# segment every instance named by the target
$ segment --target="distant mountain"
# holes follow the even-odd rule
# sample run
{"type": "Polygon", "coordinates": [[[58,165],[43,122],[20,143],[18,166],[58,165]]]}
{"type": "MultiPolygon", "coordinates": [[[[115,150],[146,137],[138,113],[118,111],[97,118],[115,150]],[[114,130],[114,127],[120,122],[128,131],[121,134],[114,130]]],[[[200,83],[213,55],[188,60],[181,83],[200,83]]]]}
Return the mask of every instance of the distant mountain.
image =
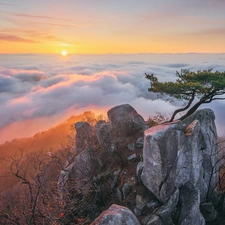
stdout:
{"type": "MultiPolygon", "coordinates": [[[[15,139],[12,141],[8,141],[0,145],[0,159],[8,156],[12,156],[16,154],[20,149],[24,150],[28,153],[40,150],[49,151],[53,151],[62,148],[62,146],[67,144],[69,140],[69,135],[75,141],[75,129],[73,129],[75,123],[81,121],[95,121],[95,114],[89,111],[80,115],[71,117],[62,123],[54,127],[53,127],[46,131],[40,132],[36,134],[32,137],[27,138],[15,139]]],[[[0,192],[15,184],[19,180],[10,174],[10,173],[4,165],[1,165],[0,169],[0,192]]],[[[1,160],[0,163],[1,164],[1,160]]]]}
{"type": "Polygon", "coordinates": [[[5,142],[5,143],[0,145],[0,157],[4,157],[7,156],[12,155],[20,149],[22,149],[28,152],[30,152],[43,149],[44,150],[52,150],[60,148],[61,145],[67,143],[68,141],[68,136],[70,136],[74,134],[73,126],[76,122],[93,119],[95,118],[95,114],[89,111],[87,111],[80,115],[71,117],[62,123],[46,131],[40,132],[36,134],[32,137],[27,138],[15,139],[9,142],[9,141],[5,142]]]}

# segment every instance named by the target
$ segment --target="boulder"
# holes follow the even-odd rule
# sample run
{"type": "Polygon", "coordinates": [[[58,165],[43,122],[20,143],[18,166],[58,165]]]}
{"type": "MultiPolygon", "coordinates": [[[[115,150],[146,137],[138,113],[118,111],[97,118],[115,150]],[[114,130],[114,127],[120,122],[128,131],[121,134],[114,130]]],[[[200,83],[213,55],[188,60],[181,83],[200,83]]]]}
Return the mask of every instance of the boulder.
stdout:
{"type": "Polygon", "coordinates": [[[135,109],[131,106],[128,104],[124,104],[115,107],[109,110],[108,113],[109,123],[112,131],[112,135],[113,139],[124,137],[131,135],[133,135],[139,131],[144,131],[146,128],[146,124],[144,120],[141,115],[139,115],[135,109]]]}
{"type": "Polygon", "coordinates": [[[135,144],[133,143],[131,143],[127,145],[127,148],[132,151],[135,150],[135,144]]]}
{"type": "Polygon", "coordinates": [[[216,163],[218,159],[217,148],[217,135],[214,121],[215,117],[212,111],[213,110],[205,109],[203,110],[199,110],[184,121],[178,121],[174,123],[170,123],[156,126],[145,131],[144,136],[143,158],[144,168],[141,177],[144,184],[158,199],[164,203],[169,199],[175,188],[179,188],[184,185],[187,181],[191,181],[193,185],[199,189],[201,194],[201,202],[203,202],[212,195],[218,181],[218,165],[216,163]]]}
{"type": "Polygon", "coordinates": [[[128,208],[121,206],[113,204],[109,209],[101,213],[99,217],[92,222],[91,225],[140,225],[139,221],[137,219],[133,213],[128,208]]]}
{"type": "Polygon", "coordinates": [[[69,164],[71,165],[68,165],[66,170],[61,170],[58,180],[58,184],[57,182],[58,188],[60,199],[65,201],[66,202],[68,201],[68,197],[66,196],[69,196],[68,184],[67,181],[69,180],[70,176],[70,171],[72,170],[73,164],[69,164]]]}
{"type": "Polygon", "coordinates": [[[136,153],[135,153],[131,155],[126,159],[130,161],[131,160],[135,159],[137,157],[136,153]]]}
{"type": "Polygon", "coordinates": [[[160,203],[157,198],[153,197],[152,197],[148,200],[147,205],[147,206],[149,209],[153,209],[156,208],[160,206],[160,203]]]}
{"type": "Polygon", "coordinates": [[[178,225],[205,225],[205,221],[201,213],[199,208],[200,200],[200,193],[198,189],[189,181],[186,184],[180,188],[180,192],[179,201],[181,205],[181,208],[178,221],[178,225]]]}
{"type": "Polygon", "coordinates": [[[217,132],[215,122],[215,117],[214,112],[210,109],[202,109],[197,111],[183,121],[184,124],[189,125],[195,120],[199,121],[199,134],[195,136],[196,142],[198,139],[198,146],[194,146],[201,150],[202,163],[200,163],[201,167],[197,170],[196,165],[197,167],[198,160],[193,161],[194,169],[200,175],[195,176],[195,181],[192,183],[197,185],[200,190],[201,198],[201,202],[204,202],[206,200],[210,200],[214,201],[214,198],[217,194],[215,188],[218,184],[219,172],[220,161],[218,161],[218,157],[217,132]],[[199,180],[198,177],[202,177],[199,180]]]}
{"type": "Polygon", "coordinates": [[[93,130],[90,124],[86,122],[78,122],[75,124],[76,136],[76,147],[77,151],[81,151],[90,144],[91,140],[93,136],[93,130]]]}
{"type": "Polygon", "coordinates": [[[69,159],[65,167],[61,172],[58,180],[58,184],[59,192],[63,199],[67,198],[67,194],[71,189],[76,190],[80,190],[82,194],[86,194],[90,188],[88,183],[86,182],[95,174],[95,170],[97,170],[99,165],[95,155],[92,148],[88,147],[87,147],[75,157],[74,158],[72,157],[70,161],[69,159]]]}
{"type": "Polygon", "coordinates": [[[108,124],[107,124],[105,120],[101,120],[97,122],[95,126],[95,129],[99,145],[104,148],[104,149],[109,150],[111,145],[110,133],[110,129],[108,124]]]}
{"type": "Polygon", "coordinates": [[[135,144],[135,147],[138,148],[143,148],[143,145],[144,141],[142,137],[138,138],[138,139],[135,144]]]}
{"type": "MultiPolygon", "coordinates": [[[[110,186],[111,186],[111,190],[115,189],[114,188],[117,184],[119,177],[120,172],[121,174],[121,168],[117,169],[117,170],[113,172],[114,178],[110,186]]],[[[122,200],[122,197],[121,198],[122,200]]]]}
{"type": "Polygon", "coordinates": [[[120,202],[122,202],[123,198],[123,195],[121,190],[118,186],[116,192],[117,190],[117,197],[120,202]]]}
{"type": "Polygon", "coordinates": [[[172,213],[174,209],[178,202],[179,196],[179,189],[177,189],[169,199],[168,202],[158,209],[156,213],[161,219],[163,222],[163,224],[172,225],[174,224],[172,218],[172,213]]]}
{"type": "Polygon", "coordinates": [[[163,202],[166,203],[174,191],[175,190],[176,176],[176,170],[178,158],[178,152],[183,145],[184,137],[183,126],[181,122],[175,124],[165,125],[160,125],[146,130],[144,136],[145,140],[143,152],[143,158],[144,168],[142,172],[141,178],[145,186],[159,199],[163,202]]]}
{"type": "Polygon", "coordinates": [[[203,147],[201,147],[204,142],[204,140],[202,140],[202,136],[200,130],[200,123],[198,120],[194,120],[190,125],[185,128],[184,132],[185,138],[183,143],[183,147],[180,149],[176,172],[177,175],[176,184],[178,188],[185,184],[187,181],[191,181],[196,187],[199,183],[201,186],[200,190],[201,189],[205,196],[205,194],[207,189],[207,185],[203,182],[203,165],[202,167],[203,159],[203,155],[201,149],[203,147]]]}
{"type": "Polygon", "coordinates": [[[125,183],[122,188],[123,198],[124,199],[126,199],[130,193],[132,189],[132,185],[129,183],[125,183]]]}
{"type": "Polygon", "coordinates": [[[139,162],[137,165],[136,171],[136,175],[138,179],[139,182],[141,180],[141,176],[144,166],[143,162],[139,162]]]}
{"type": "Polygon", "coordinates": [[[164,225],[160,217],[156,215],[152,215],[148,221],[149,222],[143,224],[147,225],[164,225]]]}
{"type": "Polygon", "coordinates": [[[152,214],[143,219],[143,224],[149,225],[158,224],[156,223],[157,221],[159,225],[160,224],[173,225],[174,223],[172,219],[172,213],[174,209],[178,202],[179,196],[179,189],[177,189],[172,195],[166,204],[163,205],[159,208],[152,214]]]}
{"type": "Polygon", "coordinates": [[[143,198],[139,195],[136,195],[136,205],[134,209],[134,212],[136,216],[141,216],[142,212],[144,208],[147,204],[147,200],[143,198]]]}

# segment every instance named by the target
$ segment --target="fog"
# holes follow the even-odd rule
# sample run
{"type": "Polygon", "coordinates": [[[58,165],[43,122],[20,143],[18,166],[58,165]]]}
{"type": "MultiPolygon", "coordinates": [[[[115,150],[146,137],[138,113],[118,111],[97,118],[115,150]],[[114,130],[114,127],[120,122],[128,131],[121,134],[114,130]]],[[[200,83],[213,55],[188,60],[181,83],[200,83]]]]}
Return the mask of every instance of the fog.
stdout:
{"type": "MultiPolygon", "coordinates": [[[[15,138],[31,136],[38,132],[49,128],[71,116],[87,111],[91,110],[97,113],[106,113],[108,109],[117,105],[127,103],[131,105],[146,119],[157,112],[166,112],[170,113],[183,104],[181,102],[168,102],[157,98],[156,94],[148,92],[149,82],[145,77],[145,73],[152,73],[159,77],[159,81],[172,81],[176,79],[175,73],[183,68],[193,70],[207,69],[211,68],[214,70],[225,71],[225,54],[199,54],[191,53],[189,54],[147,54],[125,55],[69,55],[65,57],[54,55],[0,55],[0,143],[15,138]]],[[[225,122],[223,118],[225,106],[225,101],[218,101],[203,106],[211,108],[215,111],[216,117],[217,128],[220,135],[224,134],[224,128],[225,122]]]]}

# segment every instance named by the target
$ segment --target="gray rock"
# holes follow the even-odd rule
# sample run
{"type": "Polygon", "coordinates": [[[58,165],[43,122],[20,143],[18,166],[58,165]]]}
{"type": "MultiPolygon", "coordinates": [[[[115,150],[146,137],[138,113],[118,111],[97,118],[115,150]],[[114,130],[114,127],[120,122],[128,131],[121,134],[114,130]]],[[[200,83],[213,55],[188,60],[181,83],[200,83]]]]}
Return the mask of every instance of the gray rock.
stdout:
{"type": "Polygon", "coordinates": [[[160,217],[156,215],[152,215],[152,216],[148,221],[147,223],[142,223],[145,225],[164,225],[164,224],[160,218],[160,217]]]}
{"type": "Polygon", "coordinates": [[[111,142],[110,135],[110,130],[109,126],[106,122],[105,120],[100,120],[100,122],[99,120],[95,126],[95,129],[99,145],[107,150],[108,149],[110,149],[111,142]]]}
{"type": "Polygon", "coordinates": [[[137,113],[135,109],[128,104],[124,104],[115,107],[109,110],[108,113],[109,123],[112,131],[112,135],[113,139],[115,139],[128,136],[128,135],[132,135],[138,132],[139,131],[143,131],[146,129],[146,125],[144,119],[137,113]]]}
{"type": "Polygon", "coordinates": [[[136,195],[136,205],[134,211],[134,212],[136,216],[141,216],[143,210],[147,203],[147,200],[143,198],[139,195],[136,195]]]}
{"type": "MultiPolygon", "coordinates": [[[[204,153],[202,150],[202,146],[203,146],[205,142],[202,135],[200,122],[198,120],[194,120],[190,125],[186,127],[185,132],[185,139],[184,144],[182,148],[179,152],[179,157],[177,165],[177,170],[176,175],[177,173],[176,185],[178,188],[185,184],[187,181],[191,181],[200,191],[200,193],[201,201],[205,201],[207,193],[209,181],[207,180],[206,182],[205,178],[204,173],[205,175],[203,163],[204,153]]],[[[213,146],[210,147],[214,148],[213,146]]],[[[207,159],[210,160],[210,158],[207,159]]]]}
{"type": "Polygon", "coordinates": [[[126,159],[130,161],[131,160],[135,159],[136,157],[136,153],[135,153],[131,155],[126,159]]]}
{"type": "Polygon", "coordinates": [[[77,122],[76,124],[75,122],[76,136],[76,147],[77,151],[81,151],[90,144],[93,137],[93,130],[90,124],[86,122],[77,122]]]}
{"type": "Polygon", "coordinates": [[[135,147],[134,143],[129,144],[127,145],[128,149],[133,151],[134,149],[135,151],[135,147]]]}
{"type": "Polygon", "coordinates": [[[115,185],[116,186],[119,176],[120,172],[121,172],[121,168],[119,168],[119,169],[113,172],[114,177],[113,181],[111,185],[111,190],[114,189],[115,185]]]}
{"type": "Polygon", "coordinates": [[[153,198],[149,199],[149,201],[147,203],[147,207],[151,209],[154,208],[152,209],[159,207],[160,205],[159,201],[155,198],[153,198]]]}
{"type": "Polygon", "coordinates": [[[197,185],[200,191],[201,197],[201,202],[204,202],[208,198],[207,200],[212,200],[210,196],[215,197],[216,193],[215,187],[217,187],[219,174],[218,169],[220,165],[218,162],[218,153],[217,136],[217,132],[215,124],[215,115],[211,109],[202,109],[197,111],[183,121],[187,125],[191,123],[195,120],[198,120],[200,124],[200,131],[198,135],[198,139],[196,136],[196,141],[199,140],[198,148],[202,154],[202,164],[201,162],[202,169],[196,170],[199,167],[196,167],[198,162],[196,159],[193,163],[195,171],[199,171],[199,175],[195,173],[195,180],[192,180],[192,183],[197,185]],[[198,177],[202,177],[199,180],[198,177]]]}
{"type": "Polygon", "coordinates": [[[135,216],[128,208],[121,206],[113,204],[109,209],[105,211],[96,219],[90,224],[93,225],[141,225],[135,216]]]}
{"type": "Polygon", "coordinates": [[[145,131],[144,138],[143,158],[144,167],[141,178],[145,186],[160,200],[165,203],[169,198],[174,190],[175,187],[179,188],[188,181],[190,181],[200,190],[201,202],[203,202],[208,198],[215,196],[214,191],[219,178],[217,170],[219,164],[214,166],[218,160],[217,149],[217,140],[216,129],[214,121],[215,117],[212,111],[208,109],[198,111],[183,122],[179,121],[178,122],[161,125],[151,128],[145,131]]]}
{"type": "Polygon", "coordinates": [[[132,189],[132,185],[129,183],[125,183],[122,188],[123,197],[125,200],[130,193],[132,189]]]}
{"type": "Polygon", "coordinates": [[[134,212],[135,216],[139,217],[140,216],[142,215],[142,210],[138,208],[134,208],[134,212]]]}
{"type": "Polygon", "coordinates": [[[166,203],[174,191],[175,187],[176,175],[176,171],[178,156],[178,150],[182,147],[184,139],[183,126],[181,122],[176,123],[178,124],[164,125],[160,125],[146,130],[144,135],[145,141],[143,152],[144,168],[142,173],[141,178],[145,186],[159,199],[163,202],[166,203]]]}
{"type": "Polygon", "coordinates": [[[174,224],[172,220],[172,212],[177,204],[178,203],[179,195],[179,190],[177,189],[170,198],[167,203],[162,206],[158,209],[151,215],[150,216],[145,218],[145,223],[143,224],[155,224],[155,220],[156,221],[160,224],[172,225],[174,224]]]}
{"type": "Polygon", "coordinates": [[[121,170],[121,168],[118,169],[113,172],[114,176],[118,176],[120,174],[121,170]]]}
{"type": "Polygon", "coordinates": [[[135,147],[138,148],[143,148],[144,141],[143,138],[140,137],[140,139],[139,137],[135,144],[135,147]]]}
{"type": "Polygon", "coordinates": [[[173,225],[172,216],[172,212],[177,204],[178,203],[179,195],[179,191],[178,188],[170,198],[168,202],[157,210],[157,215],[161,218],[164,223],[165,224],[169,225],[173,225]]]}
{"type": "Polygon", "coordinates": [[[205,221],[201,213],[199,208],[200,206],[200,194],[198,189],[189,181],[184,185],[184,186],[180,188],[180,194],[179,199],[181,206],[181,208],[178,221],[178,225],[204,225],[205,223],[205,221]]]}
{"type": "Polygon", "coordinates": [[[117,197],[120,202],[122,202],[123,198],[122,192],[121,191],[119,187],[117,187],[117,197]]]}
{"type": "Polygon", "coordinates": [[[61,172],[58,180],[58,184],[59,192],[63,199],[68,197],[67,196],[66,192],[67,194],[69,192],[70,188],[74,188],[78,190],[81,190],[82,194],[84,194],[88,192],[89,188],[87,181],[92,175],[93,171],[93,167],[97,170],[98,165],[98,161],[96,160],[96,156],[93,152],[93,148],[87,147],[75,157],[68,160],[64,168],[61,172]],[[72,181],[73,180],[73,183],[69,182],[67,181],[72,181]],[[76,181],[75,183],[74,181],[75,179],[76,181]],[[94,166],[93,164],[95,161],[94,166]]]}
{"type": "Polygon", "coordinates": [[[141,179],[141,174],[143,170],[144,166],[143,162],[139,162],[137,165],[136,172],[137,177],[140,182],[141,179]]]}
{"type": "Polygon", "coordinates": [[[68,166],[66,169],[67,170],[61,170],[58,180],[57,186],[58,184],[58,190],[60,198],[66,202],[68,201],[67,195],[68,197],[69,195],[69,191],[67,181],[69,180],[70,176],[70,171],[72,171],[73,164],[69,165],[68,166]]]}
{"type": "MultiPolygon", "coordinates": [[[[79,154],[68,161],[65,170],[61,171],[58,184],[60,194],[63,200],[67,196],[70,189],[71,183],[77,190],[81,189],[82,194],[86,194],[90,187],[85,184],[88,179],[92,176],[93,169],[96,170],[101,163],[93,152],[91,146],[97,143],[113,152],[125,149],[120,148],[124,142],[130,150],[143,147],[143,162],[138,163],[136,170],[137,178],[142,180],[143,184],[154,194],[159,201],[152,201],[146,202],[142,199],[136,200],[135,214],[139,216],[143,214],[143,209],[146,205],[154,210],[153,214],[145,217],[143,224],[147,225],[173,224],[172,217],[173,210],[179,208],[176,206],[180,188],[180,198],[181,208],[178,220],[178,225],[204,225],[205,221],[199,209],[200,202],[204,202],[217,195],[215,189],[218,179],[218,169],[219,165],[215,164],[218,160],[217,147],[217,135],[214,121],[215,117],[212,111],[208,109],[200,110],[195,113],[183,121],[155,126],[145,131],[144,140],[140,138],[135,142],[129,136],[133,135],[145,130],[146,126],[142,117],[129,105],[120,105],[108,111],[109,123],[100,120],[95,127],[96,135],[89,123],[83,122],[76,123],[75,127],[77,132],[76,137],[76,147],[79,154]],[[67,182],[71,177],[76,183],[67,182]],[[93,160],[97,167],[92,166],[93,160]],[[159,202],[164,204],[159,208],[159,202]]],[[[93,224],[140,224],[131,222],[127,223],[128,219],[127,212],[121,209],[119,213],[115,210],[110,210],[109,216],[103,217],[107,220],[102,220],[103,216],[98,220],[104,223],[91,223],[93,224]]],[[[129,178],[121,189],[117,188],[117,196],[120,201],[127,198],[132,188],[129,178]]],[[[215,213],[210,205],[206,205],[202,204],[201,208],[207,211],[206,220],[213,220],[215,213]]],[[[117,182],[120,171],[115,172],[111,187],[115,189],[117,182]]],[[[135,155],[133,153],[131,160],[135,155]]],[[[126,153],[124,159],[126,161],[126,153]]]]}
{"type": "Polygon", "coordinates": [[[115,143],[111,143],[110,147],[110,151],[113,152],[117,151],[117,147],[116,147],[115,143]]]}

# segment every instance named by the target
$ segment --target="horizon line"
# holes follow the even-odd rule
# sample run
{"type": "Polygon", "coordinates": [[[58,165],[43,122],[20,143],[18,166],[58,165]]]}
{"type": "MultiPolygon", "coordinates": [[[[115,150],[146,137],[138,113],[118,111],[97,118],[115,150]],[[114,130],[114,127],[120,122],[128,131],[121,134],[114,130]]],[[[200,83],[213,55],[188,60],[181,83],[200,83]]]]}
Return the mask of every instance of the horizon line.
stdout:
{"type": "MultiPolygon", "coordinates": [[[[164,54],[197,54],[225,54],[225,52],[175,52],[171,53],[171,52],[158,53],[152,52],[148,52],[144,53],[140,52],[141,53],[68,53],[68,55],[136,55],[159,54],[157,55],[164,54]]],[[[0,55],[33,55],[59,55],[62,53],[0,53],[0,55]]]]}

